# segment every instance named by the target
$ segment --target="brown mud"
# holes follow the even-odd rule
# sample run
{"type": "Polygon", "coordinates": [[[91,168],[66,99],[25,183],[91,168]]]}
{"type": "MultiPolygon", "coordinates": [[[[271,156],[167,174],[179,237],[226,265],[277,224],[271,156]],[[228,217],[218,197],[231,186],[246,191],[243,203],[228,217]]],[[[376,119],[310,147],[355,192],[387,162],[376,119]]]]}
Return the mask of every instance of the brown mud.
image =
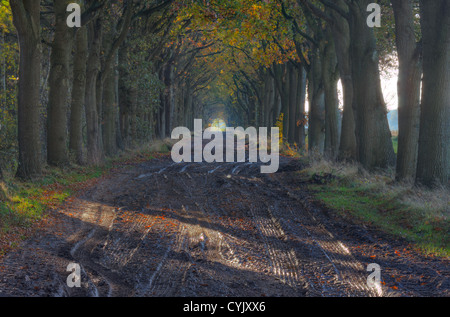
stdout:
{"type": "Polygon", "coordinates": [[[416,252],[406,242],[396,240],[375,230],[342,218],[311,200],[305,185],[293,172],[303,169],[299,162],[293,159],[280,157],[280,170],[274,174],[260,174],[260,163],[173,163],[168,156],[113,172],[87,191],[64,204],[61,208],[48,212],[54,225],[39,230],[33,238],[25,241],[21,247],[7,255],[0,264],[0,296],[189,296],[278,297],[329,296],[450,296],[450,269],[448,259],[427,257],[416,252]],[[367,270],[368,263],[377,263],[381,269],[381,288],[372,288],[367,285],[367,278],[372,272],[367,270]],[[69,263],[79,264],[81,271],[81,287],[68,287],[67,282],[69,263]]]}

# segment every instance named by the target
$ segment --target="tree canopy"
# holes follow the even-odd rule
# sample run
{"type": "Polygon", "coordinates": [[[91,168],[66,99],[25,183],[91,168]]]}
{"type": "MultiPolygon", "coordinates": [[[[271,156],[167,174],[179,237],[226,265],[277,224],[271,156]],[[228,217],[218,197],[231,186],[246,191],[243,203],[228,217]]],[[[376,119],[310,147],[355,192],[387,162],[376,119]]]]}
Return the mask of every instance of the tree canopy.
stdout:
{"type": "Polygon", "coordinates": [[[381,26],[373,28],[367,24],[371,0],[158,0],[76,1],[82,8],[80,28],[69,28],[66,23],[68,1],[0,1],[1,58],[0,157],[4,170],[18,170],[17,175],[24,178],[38,176],[42,165],[96,164],[128,147],[158,138],[169,137],[175,126],[192,127],[194,118],[204,118],[207,124],[221,118],[228,125],[257,126],[281,126],[284,141],[306,152],[316,152],[332,160],[354,160],[369,170],[397,166],[398,180],[414,180],[427,184],[448,183],[449,171],[449,94],[448,19],[449,7],[446,1],[383,0],[376,3],[381,9],[381,26]],[[382,71],[398,68],[399,140],[398,154],[394,153],[380,78],[382,71]],[[442,21],[436,35],[433,31],[432,19],[442,21]],[[428,158],[432,158],[436,169],[423,164],[428,158]],[[431,118],[440,118],[438,126],[429,125],[431,118]],[[338,95],[338,81],[343,85],[338,95]],[[434,61],[434,52],[441,54],[434,61]]]}

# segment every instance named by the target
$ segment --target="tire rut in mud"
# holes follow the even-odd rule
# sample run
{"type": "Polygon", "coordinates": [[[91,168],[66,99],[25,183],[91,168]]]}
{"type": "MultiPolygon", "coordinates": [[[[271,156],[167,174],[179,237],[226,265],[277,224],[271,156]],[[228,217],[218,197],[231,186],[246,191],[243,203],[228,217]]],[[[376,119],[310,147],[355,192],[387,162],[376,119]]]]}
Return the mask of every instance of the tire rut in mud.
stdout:
{"type": "MultiPolygon", "coordinates": [[[[63,218],[61,235],[48,234],[7,259],[10,275],[2,285],[8,294],[26,296],[235,296],[255,297],[262,296],[396,296],[402,294],[385,287],[375,289],[367,287],[366,259],[354,253],[352,247],[359,242],[359,235],[347,231],[347,226],[326,217],[320,209],[310,203],[304,189],[296,184],[292,172],[299,168],[290,159],[282,158],[279,174],[261,175],[259,163],[174,163],[167,159],[156,160],[114,173],[57,213],[58,217],[63,218]],[[70,288],[66,286],[67,264],[71,262],[80,264],[82,288],[70,288]],[[20,276],[25,282],[13,278],[13,266],[23,262],[29,265],[20,276]],[[42,248],[42,254],[32,250],[42,248]]],[[[444,277],[438,283],[443,286],[449,280],[444,277]]]]}

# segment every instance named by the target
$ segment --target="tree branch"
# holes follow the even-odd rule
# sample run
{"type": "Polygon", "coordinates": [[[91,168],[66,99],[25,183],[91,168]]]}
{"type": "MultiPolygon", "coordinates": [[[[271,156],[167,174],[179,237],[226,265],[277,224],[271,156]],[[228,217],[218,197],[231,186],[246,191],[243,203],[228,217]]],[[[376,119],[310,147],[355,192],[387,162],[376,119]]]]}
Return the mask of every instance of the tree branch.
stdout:
{"type": "Polygon", "coordinates": [[[327,14],[319,8],[307,0],[297,0],[297,3],[304,8],[308,10],[313,14],[318,17],[321,18],[327,22],[332,23],[334,22],[333,18],[327,14]]]}
{"type": "Polygon", "coordinates": [[[144,16],[148,16],[153,14],[153,13],[157,12],[166,7],[172,3],[173,3],[173,0],[167,0],[153,7],[145,9],[143,9],[139,11],[133,16],[133,20],[139,17],[144,16]]]}
{"type": "Polygon", "coordinates": [[[104,8],[107,2],[106,0],[101,0],[97,1],[93,1],[90,7],[84,11],[81,15],[81,25],[84,26],[97,16],[100,10],[104,8]]]}
{"type": "Polygon", "coordinates": [[[121,30],[118,37],[114,41],[111,47],[105,60],[104,65],[102,72],[102,84],[106,80],[108,72],[110,71],[110,67],[113,60],[116,52],[127,36],[132,19],[133,7],[129,4],[125,7],[124,17],[120,24],[121,24],[121,30]]]}
{"type": "Polygon", "coordinates": [[[347,12],[343,9],[337,4],[328,0],[320,0],[321,4],[322,3],[329,8],[335,11],[348,21],[349,18],[349,13],[347,12]]]}

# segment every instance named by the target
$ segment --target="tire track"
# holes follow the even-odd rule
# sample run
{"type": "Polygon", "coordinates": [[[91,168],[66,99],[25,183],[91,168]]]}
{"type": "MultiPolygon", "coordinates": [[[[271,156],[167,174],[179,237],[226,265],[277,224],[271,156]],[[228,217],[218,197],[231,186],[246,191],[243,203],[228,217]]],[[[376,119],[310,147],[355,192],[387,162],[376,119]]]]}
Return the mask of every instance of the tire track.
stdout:
{"type": "MultiPolygon", "coordinates": [[[[177,232],[174,240],[168,242],[163,255],[159,257],[158,263],[156,266],[152,263],[146,262],[143,266],[143,270],[147,272],[145,277],[141,277],[146,283],[138,282],[136,288],[136,296],[174,296],[183,287],[184,277],[192,262],[189,253],[189,246],[192,242],[190,240],[188,226],[179,224],[177,232]]],[[[157,190],[151,206],[167,207],[167,196],[171,196],[173,191],[182,198],[183,194],[177,191],[175,186],[165,186],[166,182],[173,182],[173,180],[164,176],[160,177],[159,174],[153,174],[153,182],[156,186],[157,190]]],[[[187,165],[177,172],[183,174],[187,165]]]]}
{"type": "MultiPolygon", "coordinates": [[[[281,277],[283,281],[290,285],[295,285],[299,283],[304,283],[309,285],[312,294],[320,294],[324,296],[381,296],[382,292],[378,289],[372,289],[367,286],[367,273],[363,265],[353,257],[348,249],[309,212],[309,208],[297,197],[288,194],[288,200],[276,200],[273,206],[267,204],[267,214],[261,213],[262,208],[249,207],[261,231],[268,254],[272,261],[274,273],[281,277]],[[311,267],[311,263],[300,269],[300,263],[298,259],[304,251],[304,247],[296,252],[286,247],[287,235],[295,237],[297,241],[301,241],[305,244],[312,242],[322,255],[323,260],[329,263],[334,273],[334,279],[330,285],[330,269],[327,269],[326,274],[317,275],[321,270],[316,267],[311,267]],[[301,213],[297,208],[293,208],[288,205],[289,200],[301,203],[301,213]],[[296,225],[303,230],[294,229],[296,225]],[[286,224],[294,222],[295,226],[286,224]],[[305,276],[314,276],[309,279],[305,276]],[[322,287],[317,288],[318,284],[322,287]]],[[[278,191],[278,197],[282,197],[290,191],[279,182],[271,186],[278,191]]],[[[270,191],[270,187],[264,187],[260,196],[265,197],[273,197],[274,193],[270,191]]],[[[248,188],[245,184],[245,177],[236,181],[243,188],[248,188]]],[[[251,193],[246,192],[247,199],[251,198],[251,193]]],[[[267,176],[265,181],[269,181],[267,176]]]]}
{"type": "MultiPolygon", "coordinates": [[[[346,246],[325,227],[311,212],[311,207],[307,206],[305,202],[298,197],[294,195],[282,184],[278,182],[278,187],[283,189],[289,198],[302,206],[302,213],[297,212],[291,207],[286,204],[283,210],[288,210],[291,217],[291,224],[287,224],[288,222],[281,217],[283,224],[291,229],[290,231],[296,238],[301,239],[306,234],[313,241],[315,246],[322,252],[333,268],[335,275],[335,284],[340,290],[331,293],[334,295],[343,293],[349,296],[383,296],[383,291],[381,287],[371,288],[367,285],[367,278],[368,274],[363,264],[354,257],[346,246]],[[301,233],[297,230],[293,230],[292,225],[293,221],[303,232],[301,233]],[[309,220],[305,222],[305,214],[309,220]]],[[[322,294],[327,294],[331,289],[322,289],[322,294]]]]}
{"type": "Polygon", "coordinates": [[[73,236],[70,240],[77,241],[71,249],[70,254],[76,263],[80,265],[82,277],[87,292],[86,296],[91,296],[95,297],[104,296],[113,296],[114,292],[120,288],[116,287],[109,276],[109,272],[95,261],[96,257],[96,249],[106,236],[111,229],[115,218],[115,214],[113,208],[104,206],[96,203],[86,203],[81,218],[83,221],[83,228],[73,236]],[[89,234],[85,235],[86,231],[89,234]]]}
{"type": "MultiPolygon", "coordinates": [[[[56,230],[29,244],[30,249],[7,259],[8,267],[0,280],[1,290],[7,294],[34,294],[37,286],[44,285],[40,293],[52,296],[88,296],[97,297],[120,296],[232,296],[236,297],[283,296],[390,296],[393,292],[386,286],[379,290],[367,287],[365,264],[373,257],[361,256],[361,251],[373,252],[372,246],[363,244],[373,240],[352,231],[356,226],[338,222],[308,201],[303,190],[296,187],[295,177],[289,174],[294,166],[282,165],[280,174],[268,175],[259,174],[259,163],[208,163],[175,164],[167,159],[150,164],[145,162],[133,169],[113,174],[60,211],[62,233],[56,230]],[[69,288],[65,283],[68,276],[67,263],[80,264],[82,288],[69,288]],[[16,276],[17,267],[21,267],[19,280],[16,276]],[[37,274],[42,278],[34,281],[37,274]]],[[[398,286],[414,294],[446,294],[448,282],[445,261],[436,261],[430,269],[425,258],[417,256],[415,262],[410,264],[407,257],[389,256],[398,248],[387,239],[377,243],[377,259],[383,268],[383,275],[417,274],[399,282],[398,286]]]]}

